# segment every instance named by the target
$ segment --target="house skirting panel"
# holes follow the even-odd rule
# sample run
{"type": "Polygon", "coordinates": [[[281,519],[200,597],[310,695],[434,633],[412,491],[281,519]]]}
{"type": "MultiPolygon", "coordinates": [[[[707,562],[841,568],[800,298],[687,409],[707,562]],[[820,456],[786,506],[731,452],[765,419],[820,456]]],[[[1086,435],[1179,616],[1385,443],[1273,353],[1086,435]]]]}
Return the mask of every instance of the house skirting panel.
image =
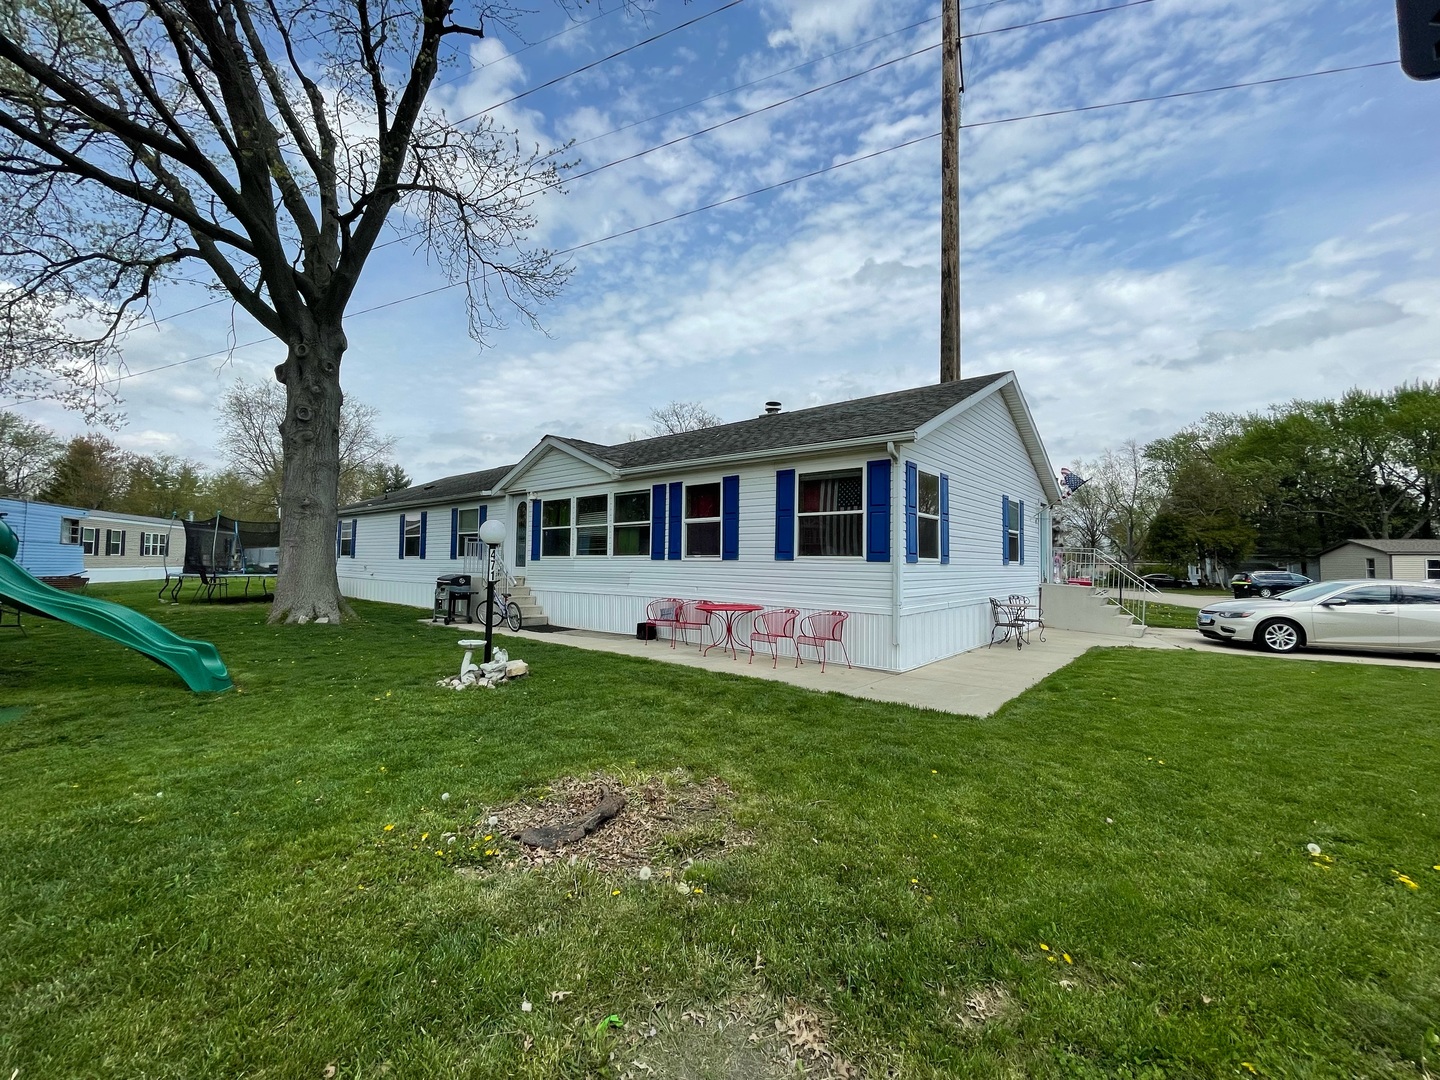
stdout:
{"type": "Polygon", "coordinates": [[[920,612],[902,615],[900,622],[900,649],[898,670],[909,670],[989,644],[993,621],[989,602],[986,598],[920,612]]]}
{"type": "Polygon", "coordinates": [[[370,577],[346,577],[342,575],[339,579],[341,594],[350,598],[375,601],[425,609],[433,609],[435,587],[433,583],[392,581],[370,577]]]}

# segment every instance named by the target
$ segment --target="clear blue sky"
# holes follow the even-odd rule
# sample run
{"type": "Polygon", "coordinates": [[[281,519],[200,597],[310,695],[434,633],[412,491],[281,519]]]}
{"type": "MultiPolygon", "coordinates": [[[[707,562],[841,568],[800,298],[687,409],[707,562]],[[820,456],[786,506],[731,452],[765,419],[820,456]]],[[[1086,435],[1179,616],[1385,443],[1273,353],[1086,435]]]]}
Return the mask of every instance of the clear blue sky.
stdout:
{"type": "MultiPolygon", "coordinates": [[[[1394,65],[1261,87],[985,126],[987,121],[1395,59],[1394,6],[1369,0],[1164,0],[1025,29],[989,32],[1125,0],[1003,0],[966,11],[964,133],[962,137],[964,374],[1015,369],[1057,466],[1128,439],[1164,436],[1204,414],[1440,376],[1440,205],[1440,83],[1410,83],[1394,65]]],[[[673,399],[698,400],[729,421],[755,415],[771,397],[793,408],[933,382],[938,376],[939,143],[935,139],[576,253],[570,288],[543,313],[546,335],[517,322],[483,350],[469,339],[456,290],[353,318],[343,381],[349,394],[377,407],[401,462],[417,481],[513,461],[547,431],[610,443],[647,430],[646,412],[673,399]]],[[[938,42],[939,0],[749,0],[499,111],[525,142],[548,148],[576,138],[580,172],[938,42]]],[[[540,241],[564,249],[939,131],[939,54],[936,49],[574,183],[567,194],[537,199],[540,241]]],[[[434,99],[457,118],[720,6],[725,0],[658,1],[647,18],[587,5],[578,27],[545,0],[523,26],[528,41],[571,30],[530,49],[511,34],[465,43],[434,99]]],[[[214,465],[211,404],[230,379],[266,377],[282,354],[275,343],[125,381],[129,424],[115,437],[135,450],[176,452],[214,465]]],[[[263,336],[254,325],[216,307],[137,332],[126,347],[134,371],[263,336]]],[[[437,269],[399,245],[376,256],[353,306],[360,309],[445,283],[437,269]]],[[[80,420],[44,405],[24,410],[69,434],[80,420]]],[[[162,316],[204,299],[179,290],[161,298],[162,316]]]]}

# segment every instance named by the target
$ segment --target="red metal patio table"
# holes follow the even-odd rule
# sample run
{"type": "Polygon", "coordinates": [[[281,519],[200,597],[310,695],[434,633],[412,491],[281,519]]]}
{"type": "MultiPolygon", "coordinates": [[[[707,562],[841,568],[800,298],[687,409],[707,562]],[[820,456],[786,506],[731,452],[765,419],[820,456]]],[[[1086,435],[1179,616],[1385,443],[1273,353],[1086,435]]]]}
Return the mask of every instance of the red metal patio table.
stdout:
{"type": "MultiPolygon", "coordinates": [[[[719,646],[723,649],[729,647],[732,653],[732,658],[738,659],[737,641],[734,633],[735,623],[738,617],[747,613],[751,614],[763,610],[763,605],[743,603],[722,603],[705,601],[696,605],[697,609],[713,615],[723,616],[725,623],[725,631],[723,639],[714,640],[711,645],[702,649],[702,655],[708,655],[709,649],[719,646]]],[[[753,646],[746,642],[753,660],[753,646]]]]}

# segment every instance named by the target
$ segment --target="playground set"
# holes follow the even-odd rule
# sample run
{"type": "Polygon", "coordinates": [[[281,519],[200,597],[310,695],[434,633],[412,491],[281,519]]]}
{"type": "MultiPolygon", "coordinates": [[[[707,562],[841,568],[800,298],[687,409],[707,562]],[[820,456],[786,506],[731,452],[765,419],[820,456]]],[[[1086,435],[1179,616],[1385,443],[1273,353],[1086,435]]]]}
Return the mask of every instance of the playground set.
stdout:
{"type": "Polygon", "coordinates": [[[7,523],[0,517],[0,607],[66,622],[134,649],[176,672],[192,691],[221,692],[234,686],[214,644],[183,638],[163,626],[122,605],[54,588],[38,580],[14,561],[19,548],[19,539],[7,523]]]}

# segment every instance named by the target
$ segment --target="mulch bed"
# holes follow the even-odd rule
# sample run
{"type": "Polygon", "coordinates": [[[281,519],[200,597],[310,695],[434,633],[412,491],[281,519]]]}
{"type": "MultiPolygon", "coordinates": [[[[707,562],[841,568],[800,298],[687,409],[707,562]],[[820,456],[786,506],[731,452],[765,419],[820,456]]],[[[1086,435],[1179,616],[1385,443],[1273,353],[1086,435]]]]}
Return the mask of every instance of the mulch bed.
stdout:
{"type": "Polygon", "coordinates": [[[628,784],[608,774],[561,778],[539,795],[492,809],[471,831],[471,841],[497,853],[482,869],[536,869],[557,864],[584,864],[602,872],[632,872],[647,868],[659,875],[688,867],[691,863],[752,842],[750,835],[736,828],[732,815],[733,792],[724,781],[714,777],[698,781],[679,770],[628,784]],[[585,831],[586,819],[604,816],[623,800],[617,812],[585,831]],[[554,846],[531,846],[537,840],[554,846]]]}

